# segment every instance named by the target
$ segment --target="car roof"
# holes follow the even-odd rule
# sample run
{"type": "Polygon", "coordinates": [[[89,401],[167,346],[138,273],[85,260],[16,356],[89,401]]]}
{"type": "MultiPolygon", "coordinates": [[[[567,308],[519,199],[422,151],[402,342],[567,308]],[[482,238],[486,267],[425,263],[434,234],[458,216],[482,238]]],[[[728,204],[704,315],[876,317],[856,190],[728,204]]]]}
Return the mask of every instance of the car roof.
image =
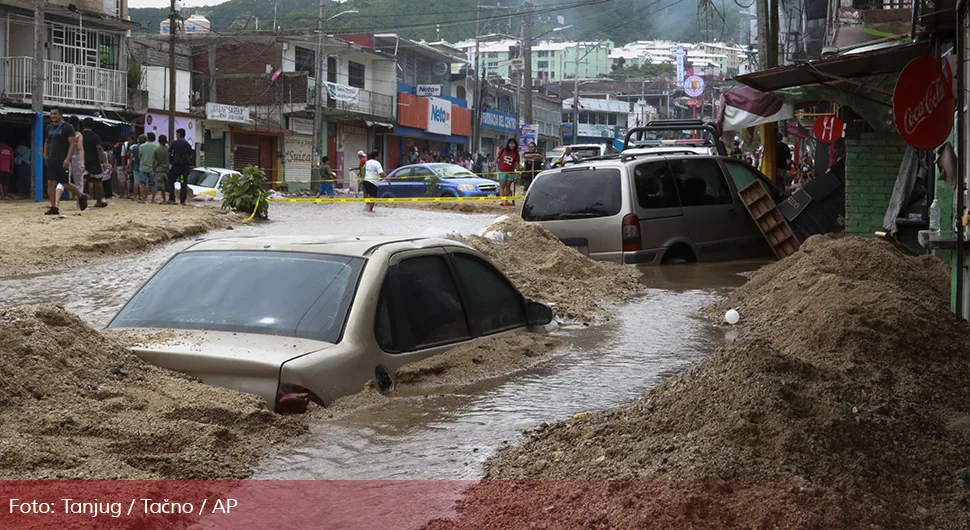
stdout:
{"type": "Polygon", "coordinates": [[[224,251],[230,250],[253,251],[274,251],[315,253],[357,257],[367,257],[382,246],[396,244],[415,249],[444,246],[471,248],[464,244],[454,240],[440,238],[397,236],[360,236],[321,235],[317,236],[251,236],[205,239],[182,252],[209,251],[215,250],[224,251]]]}
{"type": "Polygon", "coordinates": [[[229,169],[223,168],[203,166],[195,167],[194,166],[193,171],[209,171],[218,173],[222,174],[227,173],[238,173],[237,171],[229,169]]]}

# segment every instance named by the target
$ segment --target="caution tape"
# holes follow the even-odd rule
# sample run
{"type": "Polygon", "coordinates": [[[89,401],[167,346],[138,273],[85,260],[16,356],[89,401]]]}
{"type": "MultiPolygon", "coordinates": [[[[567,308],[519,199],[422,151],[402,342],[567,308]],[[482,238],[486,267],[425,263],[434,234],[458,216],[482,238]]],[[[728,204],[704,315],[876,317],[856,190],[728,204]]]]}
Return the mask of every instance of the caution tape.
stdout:
{"type": "MultiPolygon", "coordinates": [[[[300,180],[271,180],[266,182],[271,185],[290,183],[326,183],[349,182],[359,182],[367,179],[356,177],[353,178],[322,179],[300,180]]],[[[398,182],[424,182],[425,179],[430,177],[400,177],[391,179],[391,183],[398,182]]],[[[490,180],[497,181],[497,179],[484,176],[489,175],[499,175],[501,172],[490,172],[488,173],[475,173],[475,177],[489,178],[490,180]]],[[[518,176],[528,172],[523,171],[507,172],[506,174],[512,174],[518,176]]]]}
{"type": "Polygon", "coordinates": [[[452,202],[483,202],[524,200],[523,196],[500,196],[496,197],[428,197],[406,198],[319,198],[272,198],[264,199],[269,202],[292,203],[409,203],[429,203],[452,202]]]}
{"type": "Polygon", "coordinates": [[[262,200],[269,200],[264,197],[262,193],[258,196],[256,202],[255,207],[251,216],[243,221],[245,223],[252,221],[255,217],[258,211],[260,202],[262,200]]]}

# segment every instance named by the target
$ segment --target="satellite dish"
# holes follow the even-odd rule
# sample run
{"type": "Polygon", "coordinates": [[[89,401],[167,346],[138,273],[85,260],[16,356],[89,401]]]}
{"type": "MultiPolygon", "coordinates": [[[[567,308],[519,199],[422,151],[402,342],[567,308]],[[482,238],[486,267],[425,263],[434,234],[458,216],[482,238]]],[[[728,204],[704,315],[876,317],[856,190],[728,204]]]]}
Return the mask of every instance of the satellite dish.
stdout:
{"type": "Polygon", "coordinates": [[[433,66],[433,74],[437,76],[443,76],[447,74],[449,70],[449,65],[445,62],[436,62],[433,66]]]}

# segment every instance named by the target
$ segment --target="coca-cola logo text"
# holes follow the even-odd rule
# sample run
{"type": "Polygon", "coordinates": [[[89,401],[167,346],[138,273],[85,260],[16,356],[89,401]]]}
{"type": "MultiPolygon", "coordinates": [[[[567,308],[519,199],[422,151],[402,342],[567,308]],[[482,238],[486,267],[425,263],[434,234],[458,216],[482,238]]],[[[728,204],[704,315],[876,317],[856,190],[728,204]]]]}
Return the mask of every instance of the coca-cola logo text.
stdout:
{"type": "Polygon", "coordinates": [[[907,134],[912,134],[920,124],[928,118],[944,99],[947,95],[946,85],[941,75],[927,86],[924,98],[914,105],[906,108],[904,115],[904,129],[907,134]]]}

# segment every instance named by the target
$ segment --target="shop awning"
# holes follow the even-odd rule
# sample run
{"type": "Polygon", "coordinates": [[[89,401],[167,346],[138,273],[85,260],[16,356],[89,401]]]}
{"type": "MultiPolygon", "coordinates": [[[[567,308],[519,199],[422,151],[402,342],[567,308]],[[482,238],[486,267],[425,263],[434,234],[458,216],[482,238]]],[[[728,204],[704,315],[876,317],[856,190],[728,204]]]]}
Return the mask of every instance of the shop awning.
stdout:
{"type": "Polygon", "coordinates": [[[373,121],[364,120],[368,127],[378,127],[382,128],[393,129],[394,124],[390,123],[373,121]]]}
{"type": "Polygon", "coordinates": [[[766,70],[738,76],[736,79],[742,83],[762,92],[769,92],[792,87],[814,84],[836,82],[867,76],[898,72],[914,58],[928,54],[930,50],[928,43],[922,42],[869,51],[864,53],[848,54],[829,59],[823,59],[791,66],[778,67],[766,70]]]}
{"type": "MultiPolygon", "coordinates": [[[[30,115],[34,115],[34,111],[27,109],[20,108],[14,107],[10,107],[0,106],[0,115],[10,115],[15,114],[30,115]]],[[[44,114],[46,117],[49,113],[45,111],[44,114]]]]}
{"type": "Polygon", "coordinates": [[[82,121],[87,118],[90,118],[96,122],[106,125],[114,127],[118,127],[122,126],[129,125],[127,122],[123,121],[106,118],[92,115],[74,114],[68,114],[71,116],[75,116],[82,121]]]}

